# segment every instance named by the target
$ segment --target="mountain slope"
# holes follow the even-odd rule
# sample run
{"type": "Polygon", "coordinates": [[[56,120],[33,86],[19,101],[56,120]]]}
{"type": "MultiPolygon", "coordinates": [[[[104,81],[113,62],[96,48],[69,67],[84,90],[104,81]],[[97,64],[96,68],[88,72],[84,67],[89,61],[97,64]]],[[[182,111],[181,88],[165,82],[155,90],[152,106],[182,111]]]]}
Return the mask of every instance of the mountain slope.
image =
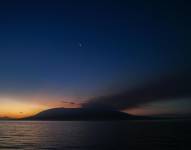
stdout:
{"type": "Polygon", "coordinates": [[[41,112],[31,117],[25,118],[23,119],[30,120],[115,120],[130,119],[135,117],[130,115],[129,114],[118,111],[112,110],[97,109],[83,108],[52,108],[54,109],[49,109],[41,112]]]}

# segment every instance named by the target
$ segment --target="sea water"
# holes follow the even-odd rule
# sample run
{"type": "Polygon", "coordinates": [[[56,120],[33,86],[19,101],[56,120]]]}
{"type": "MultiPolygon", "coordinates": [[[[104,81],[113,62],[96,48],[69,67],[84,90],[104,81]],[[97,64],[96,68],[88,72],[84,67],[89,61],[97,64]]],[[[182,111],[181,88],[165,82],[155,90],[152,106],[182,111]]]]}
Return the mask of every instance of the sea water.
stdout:
{"type": "Polygon", "coordinates": [[[18,150],[16,149],[32,150],[44,149],[57,150],[121,150],[169,150],[173,149],[178,150],[183,150],[190,149],[191,139],[191,121],[186,120],[172,121],[163,120],[153,121],[145,121],[140,121],[0,121],[0,149],[7,150],[5,149],[18,150]]]}

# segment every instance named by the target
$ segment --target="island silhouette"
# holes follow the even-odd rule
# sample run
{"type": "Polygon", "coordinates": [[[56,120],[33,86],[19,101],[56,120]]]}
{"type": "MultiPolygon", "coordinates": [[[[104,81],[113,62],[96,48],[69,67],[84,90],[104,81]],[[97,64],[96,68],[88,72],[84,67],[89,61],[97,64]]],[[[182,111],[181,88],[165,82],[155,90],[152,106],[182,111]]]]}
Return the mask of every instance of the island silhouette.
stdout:
{"type": "Polygon", "coordinates": [[[41,112],[33,116],[23,118],[23,120],[57,120],[118,120],[135,119],[145,119],[148,117],[135,116],[122,112],[115,110],[107,109],[89,108],[53,108],[41,112]]]}

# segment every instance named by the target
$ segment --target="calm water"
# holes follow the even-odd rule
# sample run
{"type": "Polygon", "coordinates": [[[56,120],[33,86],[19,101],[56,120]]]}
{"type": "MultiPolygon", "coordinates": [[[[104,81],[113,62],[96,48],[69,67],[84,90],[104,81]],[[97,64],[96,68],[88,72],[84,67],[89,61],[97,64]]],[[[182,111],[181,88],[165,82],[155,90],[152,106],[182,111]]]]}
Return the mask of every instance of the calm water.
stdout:
{"type": "Polygon", "coordinates": [[[74,121],[52,122],[30,121],[0,121],[0,149],[10,149],[14,150],[18,149],[31,150],[45,149],[49,149],[74,150],[100,150],[105,149],[112,150],[116,150],[120,149],[125,150],[137,150],[141,149],[150,150],[169,150],[173,149],[180,150],[189,149],[191,140],[191,121],[115,121],[102,122],[74,121]]]}

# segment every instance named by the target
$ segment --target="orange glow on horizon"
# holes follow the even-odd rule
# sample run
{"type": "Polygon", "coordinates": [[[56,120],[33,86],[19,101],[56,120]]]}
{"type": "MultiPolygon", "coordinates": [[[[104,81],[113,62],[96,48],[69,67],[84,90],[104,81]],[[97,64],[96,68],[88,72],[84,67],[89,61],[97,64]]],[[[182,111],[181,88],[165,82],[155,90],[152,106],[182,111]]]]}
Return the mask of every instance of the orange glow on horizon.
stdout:
{"type": "Polygon", "coordinates": [[[26,117],[32,115],[41,111],[46,108],[42,107],[44,106],[33,104],[34,103],[25,102],[21,102],[10,99],[3,99],[3,102],[1,99],[0,112],[0,117],[18,118],[26,117]]]}
{"type": "Polygon", "coordinates": [[[22,100],[15,98],[0,98],[0,118],[8,117],[9,118],[22,118],[26,117],[31,116],[40,112],[47,109],[59,107],[72,108],[76,108],[81,106],[78,104],[73,103],[69,102],[68,103],[66,102],[55,101],[53,100],[41,101],[27,100],[29,101],[22,100]]]}
{"type": "Polygon", "coordinates": [[[161,111],[155,109],[144,107],[146,108],[142,107],[138,107],[136,108],[132,108],[124,110],[124,112],[126,112],[133,115],[144,116],[146,116],[157,115],[161,113],[161,111]]]}

